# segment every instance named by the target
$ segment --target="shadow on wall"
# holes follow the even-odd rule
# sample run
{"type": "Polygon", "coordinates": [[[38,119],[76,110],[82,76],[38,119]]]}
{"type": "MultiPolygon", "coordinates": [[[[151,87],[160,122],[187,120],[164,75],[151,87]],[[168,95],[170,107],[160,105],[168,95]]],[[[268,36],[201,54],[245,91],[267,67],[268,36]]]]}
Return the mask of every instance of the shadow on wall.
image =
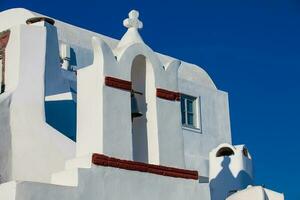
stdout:
{"type": "Polygon", "coordinates": [[[219,173],[215,178],[211,180],[209,186],[210,186],[211,198],[213,200],[224,200],[229,196],[238,190],[244,189],[249,185],[247,184],[252,183],[252,179],[249,175],[248,173],[243,170],[239,172],[239,173],[236,178],[232,173],[229,167],[231,160],[232,159],[228,156],[224,156],[223,159],[221,166],[222,166],[222,170],[219,173]]]}
{"type": "Polygon", "coordinates": [[[63,100],[61,101],[46,101],[45,104],[45,108],[46,122],[51,126],[72,140],[76,142],[76,104],[74,101],[70,100],[63,100]]]}

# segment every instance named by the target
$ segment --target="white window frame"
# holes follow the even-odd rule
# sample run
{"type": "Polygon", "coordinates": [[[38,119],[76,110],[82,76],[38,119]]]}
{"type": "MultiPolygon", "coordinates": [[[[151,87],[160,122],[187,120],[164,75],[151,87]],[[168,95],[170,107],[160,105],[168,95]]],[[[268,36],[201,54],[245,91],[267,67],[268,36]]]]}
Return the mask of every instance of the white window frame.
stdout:
{"type": "Polygon", "coordinates": [[[199,97],[192,96],[190,95],[182,94],[181,97],[180,107],[182,116],[183,112],[181,104],[182,104],[182,100],[184,99],[184,104],[185,114],[184,119],[185,117],[185,123],[183,123],[182,117],[181,120],[182,128],[190,131],[199,132],[201,133],[202,132],[201,115],[201,98],[199,97]],[[189,125],[187,122],[188,115],[187,108],[187,100],[185,99],[193,99],[193,125],[189,125]]]}

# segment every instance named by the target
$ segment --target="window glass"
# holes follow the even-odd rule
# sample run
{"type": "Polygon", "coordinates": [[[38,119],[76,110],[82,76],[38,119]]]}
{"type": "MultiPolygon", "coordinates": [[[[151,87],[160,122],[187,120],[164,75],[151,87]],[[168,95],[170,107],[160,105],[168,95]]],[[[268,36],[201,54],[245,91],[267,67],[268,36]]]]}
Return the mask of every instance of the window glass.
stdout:
{"type": "Polygon", "coordinates": [[[184,112],[185,112],[185,102],[182,97],[181,102],[181,111],[184,112]]]}
{"type": "Polygon", "coordinates": [[[193,100],[189,99],[187,99],[187,112],[192,113],[193,113],[193,100]]]}
{"type": "Polygon", "coordinates": [[[187,115],[188,123],[186,124],[193,126],[194,125],[193,120],[194,122],[193,115],[192,113],[188,113],[187,115]]]}
{"type": "Polygon", "coordinates": [[[186,113],[184,112],[182,112],[182,124],[186,124],[186,113]]]}

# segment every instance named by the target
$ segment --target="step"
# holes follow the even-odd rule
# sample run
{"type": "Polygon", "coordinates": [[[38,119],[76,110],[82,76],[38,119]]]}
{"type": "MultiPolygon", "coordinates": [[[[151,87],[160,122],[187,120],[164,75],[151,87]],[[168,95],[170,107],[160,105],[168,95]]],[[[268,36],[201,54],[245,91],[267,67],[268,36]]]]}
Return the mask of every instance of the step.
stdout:
{"type": "Polygon", "coordinates": [[[65,186],[78,186],[78,169],[74,168],[76,169],[70,169],[59,172],[52,174],[51,179],[51,183],[53,184],[65,186]]]}
{"type": "Polygon", "coordinates": [[[73,158],[75,159],[67,160],[65,164],[65,168],[66,170],[70,169],[83,168],[91,168],[92,164],[92,154],[87,154],[89,155],[73,158]]]}

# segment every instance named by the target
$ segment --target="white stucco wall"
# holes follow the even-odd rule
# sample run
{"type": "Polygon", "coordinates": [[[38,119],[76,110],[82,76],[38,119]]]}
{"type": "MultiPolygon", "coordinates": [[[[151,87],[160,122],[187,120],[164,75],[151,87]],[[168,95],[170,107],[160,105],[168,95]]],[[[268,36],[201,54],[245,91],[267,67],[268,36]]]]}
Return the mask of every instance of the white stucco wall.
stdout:
{"type": "Polygon", "coordinates": [[[227,200],[254,200],[252,199],[259,200],[284,200],[284,195],[280,193],[264,188],[260,186],[253,186],[255,187],[250,187],[246,189],[236,192],[238,193],[233,194],[226,199],[227,200]]]}
{"type": "MultiPolygon", "coordinates": [[[[208,155],[211,150],[221,143],[225,142],[227,143],[231,143],[231,135],[229,111],[228,95],[224,92],[201,85],[199,83],[190,81],[180,78],[179,81],[179,91],[184,94],[198,98],[198,102],[197,115],[199,116],[197,119],[200,124],[199,130],[182,127],[184,142],[184,146],[185,158],[187,167],[199,170],[203,176],[208,176],[208,155]]],[[[194,70],[196,75],[198,70],[197,68],[191,68],[183,63],[179,72],[180,75],[189,70],[191,75],[194,70]]]]}
{"type": "MultiPolygon", "coordinates": [[[[185,93],[201,98],[201,118],[202,134],[198,134],[193,131],[183,129],[184,144],[185,152],[185,162],[188,163],[188,168],[196,169],[200,170],[203,176],[208,176],[208,152],[217,145],[224,142],[231,143],[231,136],[229,114],[229,109],[227,93],[217,90],[213,82],[206,72],[198,66],[183,62],[182,63],[178,72],[178,83],[179,91],[185,93]]],[[[59,40],[69,43],[75,50],[77,55],[77,62],[81,64],[77,67],[82,68],[83,63],[87,63],[92,64],[93,53],[91,47],[91,39],[94,35],[104,41],[107,45],[106,51],[111,51],[108,49],[113,49],[117,46],[118,42],[117,40],[111,39],[98,34],[63,23],[58,21],[56,25],[58,28],[59,36],[59,40]],[[85,60],[80,56],[85,55],[85,60]]],[[[160,62],[166,67],[175,59],[171,57],[156,53],[160,62]]],[[[109,74],[129,80],[131,79],[118,73],[124,73],[120,70],[116,71],[115,72],[111,66],[106,73],[109,74]]],[[[116,55],[118,60],[121,60],[117,53],[122,50],[119,49],[112,54],[116,55]]],[[[165,112],[162,112],[162,119],[158,121],[163,122],[166,118],[163,117],[165,112]]],[[[109,66],[115,65],[114,60],[111,60],[112,63],[108,62],[109,66]]],[[[164,127],[170,132],[169,128],[175,128],[173,127],[166,127],[164,123],[164,127]]],[[[180,129],[180,119],[175,119],[179,121],[179,125],[176,129],[180,129]]],[[[175,105],[175,110],[178,110],[178,105],[175,105]]],[[[170,76],[165,80],[169,80],[171,76],[170,76]]],[[[165,136],[169,139],[173,137],[165,136]]],[[[177,111],[180,116],[180,110],[177,111]]]]}
{"type": "MultiPolygon", "coordinates": [[[[208,184],[200,184],[195,180],[191,180],[161,176],[152,174],[118,169],[109,167],[92,166],[92,169],[79,169],[78,174],[78,186],[66,186],[54,185],[31,182],[20,182],[16,184],[15,191],[6,191],[6,195],[9,192],[16,194],[16,198],[11,200],[50,200],[54,199],[91,200],[105,199],[116,200],[123,199],[138,200],[142,199],[149,200],[155,199],[162,200],[180,200],[184,199],[189,200],[195,200],[200,198],[204,200],[209,200],[210,198],[208,184]]],[[[2,186],[0,184],[0,192],[2,186]]]]}
{"type": "Polygon", "coordinates": [[[35,16],[32,12],[26,9],[22,8],[12,8],[14,9],[10,9],[0,12],[0,28],[1,32],[3,30],[9,29],[15,26],[22,24],[26,24],[26,20],[30,18],[35,16]]]}
{"type": "Polygon", "coordinates": [[[74,144],[62,135],[45,123],[44,106],[44,78],[45,62],[46,40],[46,31],[45,27],[31,26],[24,25],[21,27],[20,60],[20,75],[17,88],[16,88],[11,104],[11,121],[13,152],[13,180],[32,180],[46,182],[50,179],[51,173],[63,169],[66,160],[74,156],[74,144]],[[27,51],[30,47],[31,51],[27,51]],[[29,113],[31,117],[28,117],[29,113]]]}
{"type": "MultiPolygon", "coordinates": [[[[46,58],[46,52],[48,47],[51,52],[51,45],[48,45],[54,40],[50,40],[47,46],[47,37],[53,37],[53,32],[49,33],[45,27],[41,26],[16,25],[10,29],[11,31],[10,39],[6,51],[7,85],[6,92],[1,95],[1,112],[5,112],[1,117],[1,136],[1,140],[6,139],[6,144],[2,150],[5,152],[2,156],[1,162],[8,163],[1,166],[1,174],[6,174],[6,180],[25,180],[45,182],[49,182],[52,173],[63,169],[65,161],[75,156],[75,146],[73,142],[46,124],[45,120],[44,105],[44,83],[45,81],[44,76],[45,66],[48,62],[46,58]],[[7,172],[8,166],[11,171],[7,172]],[[5,133],[3,134],[3,128],[5,133]]],[[[53,63],[52,57],[48,57],[51,61],[53,63]]]]}
{"type": "Polygon", "coordinates": [[[156,88],[162,88],[177,91],[177,78],[176,73],[179,66],[171,66],[165,71],[158,59],[149,47],[142,43],[131,44],[118,50],[117,55],[118,61],[116,61],[111,49],[104,41],[99,38],[94,38],[94,62],[92,66],[78,70],[78,112],[83,114],[81,119],[95,118],[104,120],[98,124],[92,119],[88,123],[78,118],[78,136],[90,134],[89,138],[93,138],[93,134],[97,135],[101,134],[104,141],[98,140],[91,142],[86,140],[82,142],[78,140],[78,149],[86,149],[78,153],[81,155],[91,153],[91,151],[96,149],[100,150],[102,145],[102,152],[97,152],[128,159],[132,159],[132,134],[131,119],[130,92],[105,86],[104,81],[104,76],[114,77],[119,79],[131,81],[131,71],[132,63],[136,56],[141,55],[146,57],[147,68],[153,69],[154,75],[154,82],[147,94],[153,99],[148,102],[153,103],[152,109],[148,117],[147,122],[149,130],[148,141],[149,156],[150,163],[167,165],[185,167],[183,156],[183,140],[180,125],[180,107],[178,102],[168,101],[156,98],[156,88]],[[88,110],[84,107],[94,105],[99,109],[88,110]],[[93,93],[88,94],[87,89],[98,92],[97,96],[93,96],[93,93]],[[169,76],[175,76],[175,78],[169,78],[169,76]],[[85,103],[80,103],[84,99],[85,103]],[[92,130],[93,126],[97,129],[92,130]],[[104,105],[95,105],[101,103],[104,105]],[[85,130],[83,133],[79,130],[85,130]],[[95,100],[95,104],[91,103],[95,100]]]}
{"type": "MultiPolygon", "coordinates": [[[[12,171],[11,168],[12,168],[11,161],[12,149],[11,136],[10,123],[9,125],[10,117],[10,111],[9,109],[10,97],[6,97],[5,99],[0,100],[0,152],[0,184],[8,181],[11,180],[12,171]]],[[[4,94],[0,95],[3,97],[4,94]]]]}
{"type": "Polygon", "coordinates": [[[229,144],[221,144],[211,151],[209,157],[209,180],[210,184],[211,196],[212,200],[224,199],[230,194],[235,191],[244,189],[248,186],[253,184],[254,176],[253,178],[252,159],[248,151],[244,145],[233,146],[229,144]],[[221,155],[223,156],[218,155],[220,150],[221,151],[225,149],[229,149],[234,154],[227,156],[221,155]],[[247,153],[245,156],[245,151],[247,153]]]}

